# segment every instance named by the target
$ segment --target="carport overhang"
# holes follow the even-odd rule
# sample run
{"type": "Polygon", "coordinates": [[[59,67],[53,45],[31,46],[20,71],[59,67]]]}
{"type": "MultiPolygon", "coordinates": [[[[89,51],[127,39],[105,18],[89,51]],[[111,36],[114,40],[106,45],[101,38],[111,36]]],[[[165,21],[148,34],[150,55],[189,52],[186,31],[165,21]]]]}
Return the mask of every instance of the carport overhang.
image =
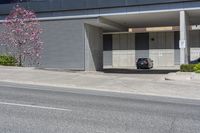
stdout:
{"type": "MultiPolygon", "coordinates": [[[[183,47],[179,46],[180,48],[180,55],[181,59],[180,60],[180,64],[185,64],[189,63],[190,59],[190,53],[189,40],[189,26],[192,25],[199,25],[200,23],[200,17],[199,19],[200,13],[200,9],[195,9],[187,10],[181,9],[183,10],[176,10],[162,11],[142,12],[136,13],[116,14],[110,14],[99,17],[99,20],[102,19],[113,23],[111,24],[116,24],[113,26],[119,26],[124,28],[118,28],[117,30],[113,29],[109,29],[105,27],[101,26],[102,30],[103,28],[104,34],[111,32],[115,33],[113,32],[120,33],[129,32],[129,30],[127,29],[133,28],[162,27],[177,27],[175,31],[180,31],[180,42],[184,42],[184,43],[183,47]]],[[[198,28],[195,30],[200,30],[200,28],[196,27],[198,28]]],[[[99,21],[100,23],[104,21],[99,21]]]]}
{"type": "Polygon", "coordinates": [[[129,28],[135,28],[154,27],[173,26],[180,26],[180,12],[184,10],[189,18],[189,21],[190,25],[196,25],[200,24],[200,8],[193,8],[192,9],[188,9],[168,10],[153,11],[143,12],[134,12],[120,13],[106,14],[99,16],[97,21],[89,24],[100,27],[105,31],[103,32],[124,32],[128,31],[129,28]]]}
{"type": "Polygon", "coordinates": [[[117,32],[126,31],[128,30],[128,27],[122,25],[116,22],[114,22],[111,20],[107,19],[104,17],[98,17],[98,18],[92,21],[87,21],[86,24],[88,24],[98,27],[102,28],[104,32],[108,32],[115,31],[117,32]]]}
{"type": "MultiPolygon", "coordinates": [[[[189,25],[199,25],[200,23],[200,17],[199,19],[200,13],[200,8],[196,8],[198,9],[190,9],[174,10],[158,11],[138,12],[125,13],[107,14],[100,16],[93,22],[88,23],[90,24],[99,27],[103,30],[103,34],[111,32],[114,33],[114,32],[118,33],[129,32],[129,28],[133,28],[162,27],[178,27],[178,30],[176,29],[178,32],[180,29],[180,42],[185,42],[183,43],[183,47],[180,47],[180,64],[185,64],[189,63],[190,57],[189,48],[190,50],[189,43],[189,31],[189,25]]],[[[200,28],[196,28],[200,31],[200,28]]]]}

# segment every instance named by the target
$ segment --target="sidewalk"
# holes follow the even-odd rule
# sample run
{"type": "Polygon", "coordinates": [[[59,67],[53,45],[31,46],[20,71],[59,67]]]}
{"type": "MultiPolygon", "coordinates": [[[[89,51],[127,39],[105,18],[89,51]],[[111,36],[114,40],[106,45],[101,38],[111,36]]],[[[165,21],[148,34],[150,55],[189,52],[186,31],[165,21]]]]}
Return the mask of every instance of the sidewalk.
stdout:
{"type": "Polygon", "coordinates": [[[95,90],[116,92],[149,95],[162,96],[171,97],[191,99],[200,99],[200,82],[195,82],[195,83],[188,81],[183,82],[175,81],[165,81],[165,74],[117,74],[98,72],[64,72],[54,71],[40,70],[32,68],[3,67],[1,65],[0,70],[0,81],[4,82],[8,82],[24,84],[30,84],[46,86],[64,87],[95,90]]]}
{"type": "Polygon", "coordinates": [[[200,84],[200,74],[192,72],[178,72],[174,73],[171,73],[167,74],[165,78],[166,80],[181,81],[187,81],[187,80],[199,82],[200,84]]]}

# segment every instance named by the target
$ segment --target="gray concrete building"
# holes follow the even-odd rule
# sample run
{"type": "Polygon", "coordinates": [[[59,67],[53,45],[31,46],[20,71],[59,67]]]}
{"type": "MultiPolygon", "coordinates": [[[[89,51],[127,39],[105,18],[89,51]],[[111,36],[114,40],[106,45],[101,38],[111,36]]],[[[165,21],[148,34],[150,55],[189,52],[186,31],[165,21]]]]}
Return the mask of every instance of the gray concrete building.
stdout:
{"type": "MultiPolygon", "coordinates": [[[[135,68],[135,63],[139,57],[150,57],[154,62],[155,68],[164,67],[173,67],[189,63],[189,61],[200,57],[200,2],[197,0],[26,0],[19,3],[26,8],[35,11],[41,23],[43,30],[42,39],[44,42],[44,48],[42,52],[41,68],[49,68],[92,71],[101,70],[105,67],[114,68],[135,68]]],[[[17,2],[16,0],[8,0],[0,2],[0,22],[2,23],[5,17],[17,2]]],[[[1,53],[6,52],[3,48],[0,49],[1,53]]],[[[2,28],[0,23],[0,33],[2,28]]]]}

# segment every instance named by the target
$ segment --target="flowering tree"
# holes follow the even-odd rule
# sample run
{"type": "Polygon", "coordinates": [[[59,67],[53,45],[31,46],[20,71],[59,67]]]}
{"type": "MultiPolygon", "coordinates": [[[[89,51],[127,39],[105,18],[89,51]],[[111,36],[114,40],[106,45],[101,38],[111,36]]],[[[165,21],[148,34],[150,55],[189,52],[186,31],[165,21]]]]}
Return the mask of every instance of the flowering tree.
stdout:
{"type": "Polygon", "coordinates": [[[6,46],[9,51],[9,53],[13,55],[17,59],[19,67],[25,65],[25,62],[27,62],[31,65],[35,65],[40,63],[39,62],[43,42],[41,40],[40,35],[42,32],[42,30],[38,21],[35,13],[31,11],[24,9],[18,5],[14,7],[14,8],[6,18],[4,23],[3,24],[5,30],[1,35],[1,39],[4,45],[6,45],[6,46]]]}

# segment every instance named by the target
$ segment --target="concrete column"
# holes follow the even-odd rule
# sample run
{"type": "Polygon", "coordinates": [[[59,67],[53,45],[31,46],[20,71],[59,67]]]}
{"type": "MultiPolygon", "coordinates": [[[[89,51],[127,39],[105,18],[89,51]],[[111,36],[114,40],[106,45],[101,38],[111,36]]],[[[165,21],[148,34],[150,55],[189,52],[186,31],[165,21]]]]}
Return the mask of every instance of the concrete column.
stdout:
{"type": "Polygon", "coordinates": [[[179,43],[180,47],[180,64],[188,64],[190,60],[190,54],[189,39],[189,18],[186,12],[184,11],[180,11],[180,43],[179,41],[180,45],[179,43]]]}
{"type": "Polygon", "coordinates": [[[98,71],[103,69],[103,34],[102,29],[88,24],[85,24],[85,71],[98,71]]]}

